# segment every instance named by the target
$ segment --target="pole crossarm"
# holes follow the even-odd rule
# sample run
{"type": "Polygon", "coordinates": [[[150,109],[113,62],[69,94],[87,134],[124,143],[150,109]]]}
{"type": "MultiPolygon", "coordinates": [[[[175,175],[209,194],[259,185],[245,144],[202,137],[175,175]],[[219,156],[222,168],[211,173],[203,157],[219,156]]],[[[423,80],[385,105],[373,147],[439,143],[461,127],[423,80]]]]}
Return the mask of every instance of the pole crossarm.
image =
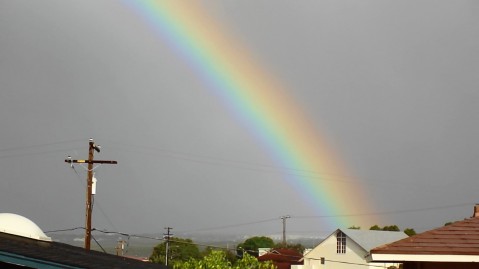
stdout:
{"type": "Polygon", "coordinates": [[[65,162],[68,163],[86,163],[91,164],[95,163],[106,164],[115,164],[119,163],[117,161],[105,160],[79,160],[65,159],[65,162]]]}

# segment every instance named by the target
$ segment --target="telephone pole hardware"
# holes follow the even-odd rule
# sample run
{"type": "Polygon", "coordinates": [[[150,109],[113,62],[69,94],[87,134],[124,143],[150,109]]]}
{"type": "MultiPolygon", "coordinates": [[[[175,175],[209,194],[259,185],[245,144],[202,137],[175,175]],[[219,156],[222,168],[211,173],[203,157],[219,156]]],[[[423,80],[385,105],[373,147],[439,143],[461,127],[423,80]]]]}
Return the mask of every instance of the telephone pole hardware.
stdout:
{"type": "Polygon", "coordinates": [[[91,240],[91,234],[92,226],[91,228],[92,208],[92,194],[93,176],[94,164],[117,164],[117,161],[103,160],[94,160],[94,151],[100,153],[100,145],[95,144],[92,138],[89,139],[89,153],[88,160],[73,160],[70,156],[64,161],[71,164],[76,163],[88,163],[87,174],[87,178],[86,201],[86,209],[85,242],[84,246],[86,250],[90,250],[91,240]]]}

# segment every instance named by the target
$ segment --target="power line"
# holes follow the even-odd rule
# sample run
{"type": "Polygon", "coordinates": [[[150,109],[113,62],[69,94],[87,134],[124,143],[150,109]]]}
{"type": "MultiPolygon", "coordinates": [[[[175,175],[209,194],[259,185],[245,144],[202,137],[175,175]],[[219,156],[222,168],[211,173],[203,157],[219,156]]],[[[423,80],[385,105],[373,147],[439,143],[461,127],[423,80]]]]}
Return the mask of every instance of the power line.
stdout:
{"type": "Polygon", "coordinates": [[[82,227],[77,227],[73,228],[69,228],[65,229],[53,230],[43,232],[45,233],[54,233],[59,232],[72,231],[80,229],[84,229],[83,230],[86,228],[82,227]]]}
{"type": "MultiPolygon", "coordinates": [[[[445,209],[457,207],[468,206],[476,203],[472,202],[468,202],[470,203],[465,203],[432,207],[391,211],[362,213],[354,214],[321,215],[287,215],[291,218],[296,219],[309,219],[332,218],[352,217],[365,216],[387,215],[398,214],[405,214],[409,213],[429,211],[445,209]]],[[[214,231],[253,225],[258,224],[270,222],[276,222],[279,218],[271,218],[267,219],[243,223],[218,226],[207,228],[198,229],[190,230],[182,230],[178,232],[184,233],[214,231]]]]}
{"type": "Polygon", "coordinates": [[[415,209],[397,210],[393,211],[375,212],[367,213],[349,214],[331,215],[325,215],[321,216],[321,215],[299,216],[292,216],[295,218],[333,218],[344,217],[365,216],[386,215],[396,214],[409,213],[427,211],[445,209],[456,207],[469,206],[472,204],[476,204],[474,202],[470,202],[468,203],[464,203],[451,205],[432,207],[423,208],[415,209]]]}
{"type": "MultiPolygon", "coordinates": [[[[462,204],[447,205],[443,206],[431,207],[415,209],[401,210],[382,212],[371,213],[353,214],[336,215],[318,216],[299,216],[291,215],[290,217],[294,219],[322,218],[332,218],[352,216],[368,216],[372,215],[395,214],[399,214],[425,211],[445,209],[449,208],[465,206],[469,206],[475,203],[460,203],[462,204]]],[[[245,226],[270,222],[275,222],[279,219],[277,218],[273,218],[261,220],[242,223],[237,224],[233,224],[193,230],[187,230],[179,231],[179,233],[204,232],[202,231],[214,231],[245,226]]],[[[115,232],[97,229],[92,229],[92,231],[98,231],[104,233],[119,234],[125,236],[134,236],[140,238],[156,240],[164,240],[161,238],[157,238],[139,235],[128,234],[126,233],[115,232]]],[[[66,231],[71,231],[79,229],[86,229],[83,227],[75,227],[77,228],[64,229],[48,231],[44,233],[50,233],[66,231]]],[[[319,232],[317,231],[310,231],[313,232],[319,232]]],[[[328,232],[327,230],[322,232],[328,232]]]]}
{"type": "Polygon", "coordinates": [[[104,253],[107,253],[105,250],[95,238],[92,234],[91,237],[102,250],[104,253]]]}
{"type": "Polygon", "coordinates": [[[23,146],[19,146],[7,148],[4,148],[0,149],[0,152],[11,151],[22,150],[34,148],[38,148],[55,145],[70,143],[82,141],[84,141],[84,139],[74,139],[72,140],[64,140],[55,142],[39,144],[23,146]]]}
{"type": "Polygon", "coordinates": [[[225,229],[238,227],[245,226],[249,226],[251,225],[263,223],[276,221],[278,220],[277,216],[276,218],[273,218],[255,221],[237,224],[226,225],[222,226],[217,226],[215,227],[198,229],[185,231],[179,231],[183,233],[190,232],[201,232],[215,230],[221,230],[225,229]]]}
{"type": "Polygon", "coordinates": [[[365,263],[357,263],[341,261],[336,260],[324,259],[313,258],[309,258],[307,259],[315,260],[326,261],[334,263],[338,263],[345,264],[353,265],[366,266],[370,267],[385,268],[384,266],[377,265],[373,265],[365,263]]]}
{"type": "MultiPolygon", "coordinates": [[[[95,231],[107,234],[117,234],[125,236],[132,237],[162,241],[173,243],[188,245],[192,245],[211,248],[228,251],[237,250],[236,248],[231,248],[227,247],[196,243],[194,242],[188,242],[176,240],[168,236],[167,238],[164,237],[162,238],[145,236],[120,232],[114,232],[97,229],[93,228],[92,231],[95,231]]],[[[375,265],[360,263],[347,262],[335,260],[325,259],[311,258],[307,258],[313,260],[322,260],[334,263],[348,264],[351,265],[367,266],[380,268],[384,268],[384,266],[375,265]]],[[[70,231],[78,229],[86,229],[83,227],[78,227],[74,228],[49,231],[44,233],[49,233],[61,231],[70,231]]],[[[296,258],[298,256],[289,255],[270,251],[267,253],[271,253],[279,256],[296,258]]],[[[107,252],[92,235],[92,238],[105,253],[107,252]]],[[[242,250],[248,253],[258,254],[258,251],[250,250],[242,250]]]]}
{"type": "MultiPolygon", "coordinates": [[[[116,230],[118,230],[117,228],[111,220],[107,215],[101,206],[99,202],[99,201],[94,200],[96,207],[93,208],[98,208],[98,209],[103,216],[106,220],[110,226],[116,230]]],[[[84,187],[86,187],[86,185],[80,175],[75,168],[76,167],[72,165],[71,167],[74,171],[77,176],[79,181],[82,185],[84,187]]]]}
{"type": "Polygon", "coordinates": [[[0,156],[0,159],[11,158],[27,156],[33,156],[37,155],[53,153],[60,152],[64,152],[73,149],[69,148],[71,149],[64,149],[52,150],[48,150],[37,152],[29,152],[12,154],[4,155],[0,156]]]}
{"type": "Polygon", "coordinates": [[[384,182],[381,178],[381,180],[365,177],[355,177],[347,175],[334,173],[325,173],[317,171],[274,165],[249,162],[229,159],[208,155],[189,153],[154,147],[150,146],[129,144],[108,139],[105,140],[117,145],[116,149],[122,151],[126,151],[140,154],[144,154],[157,156],[158,153],[164,156],[196,163],[207,164],[219,166],[226,166],[233,167],[244,170],[272,173],[277,173],[283,176],[293,176],[301,178],[307,178],[338,183],[351,184],[357,184],[359,178],[367,180],[368,184],[379,187],[386,187],[393,186],[398,187],[403,186],[396,182],[384,182]]]}
{"type": "Polygon", "coordinates": [[[323,180],[328,180],[338,182],[355,183],[352,177],[328,173],[320,173],[316,171],[271,165],[254,163],[242,161],[228,159],[205,155],[195,154],[169,150],[157,148],[149,146],[135,145],[128,145],[123,143],[115,142],[110,140],[111,142],[119,144],[119,149],[141,154],[156,155],[155,153],[159,153],[178,159],[194,162],[225,166],[231,166],[242,169],[265,172],[272,172],[301,177],[317,178],[323,180]],[[335,177],[335,179],[330,179],[330,177],[335,177]],[[352,180],[347,180],[344,178],[349,178],[352,180]],[[137,150],[139,149],[143,149],[145,151],[137,150]]]}

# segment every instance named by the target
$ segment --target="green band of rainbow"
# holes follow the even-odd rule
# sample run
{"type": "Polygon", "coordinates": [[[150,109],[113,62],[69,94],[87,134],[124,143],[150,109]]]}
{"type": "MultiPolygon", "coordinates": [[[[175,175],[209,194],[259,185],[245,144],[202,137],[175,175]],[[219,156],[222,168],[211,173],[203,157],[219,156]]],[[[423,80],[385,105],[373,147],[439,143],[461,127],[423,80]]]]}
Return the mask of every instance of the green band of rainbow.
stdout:
{"type": "MultiPolygon", "coordinates": [[[[318,211],[311,215],[331,216],[352,215],[372,209],[364,194],[364,188],[353,181],[343,179],[348,176],[333,152],[301,112],[299,108],[276,81],[266,72],[260,66],[239,43],[233,38],[197,6],[191,1],[124,0],[125,4],[135,10],[152,28],[162,41],[167,43],[184,62],[191,66],[208,87],[212,90],[270,154],[277,164],[287,171],[284,178],[318,211]]],[[[326,218],[331,228],[343,227],[349,225],[360,225],[362,221],[351,217],[326,218]]],[[[366,223],[376,223],[374,219],[366,223]]]]}

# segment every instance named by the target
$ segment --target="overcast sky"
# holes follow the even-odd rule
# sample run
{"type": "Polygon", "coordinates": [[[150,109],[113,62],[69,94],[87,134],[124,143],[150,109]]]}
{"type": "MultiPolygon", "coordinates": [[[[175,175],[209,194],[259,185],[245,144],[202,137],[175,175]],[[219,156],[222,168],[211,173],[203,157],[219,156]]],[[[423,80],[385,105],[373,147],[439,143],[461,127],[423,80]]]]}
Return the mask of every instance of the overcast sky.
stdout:
{"type": "MultiPolygon", "coordinates": [[[[16,213],[31,219],[45,231],[84,226],[85,169],[77,165],[75,171],[63,162],[66,156],[87,159],[89,137],[103,146],[96,159],[118,160],[119,165],[103,165],[96,169],[98,181],[93,227],[130,233],[161,232],[167,225],[178,231],[192,232],[205,229],[212,232],[261,234],[280,233],[282,228],[280,216],[289,215],[288,228],[291,232],[324,234],[334,229],[324,219],[299,217],[318,215],[300,194],[282,179],[284,171],[245,129],[193,71],[131,8],[117,0],[84,0],[80,1],[46,0],[38,1],[0,0],[0,212],[16,213]]],[[[357,183],[376,206],[375,211],[385,225],[396,224],[403,228],[428,229],[471,216],[474,203],[479,201],[479,1],[331,1],[310,1],[201,1],[207,13],[256,58],[265,71],[284,85],[293,102],[303,108],[309,122],[324,134],[357,183]]]]}

